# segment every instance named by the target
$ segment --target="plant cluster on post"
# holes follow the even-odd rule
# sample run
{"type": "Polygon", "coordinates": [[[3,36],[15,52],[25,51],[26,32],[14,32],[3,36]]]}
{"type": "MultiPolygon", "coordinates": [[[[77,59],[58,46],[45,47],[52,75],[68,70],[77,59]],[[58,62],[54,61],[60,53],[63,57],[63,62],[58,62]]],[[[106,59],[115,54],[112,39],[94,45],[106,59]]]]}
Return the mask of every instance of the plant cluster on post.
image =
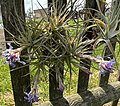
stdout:
{"type": "MultiPolygon", "coordinates": [[[[104,76],[108,73],[113,73],[114,68],[113,65],[114,64],[116,59],[114,51],[112,46],[111,39],[115,37],[115,42],[116,42],[120,43],[120,39],[118,35],[120,31],[116,31],[116,30],[119,20],[120,9],[118,8],[116,9],[117,11],[112,10],[110,15],[110,19],[103,14],[100,9],[100,5],[98,0],[96,0],[96,4],[97,4],[99,10],[91,8],[86,8],[91,10],[97,14],[97,17],[93,15],[90,12],[90,19],[88,19],[84,21],[83,20],[79,18],[77,19],[73,19],[75,14],[76,14],[77,9],[73,8],[77,0],[74,2],[71,0],[65,5],[59,7],[58,4],[62,2],[55,1],[53,0],[51,5],[50,3],[49,5],[50,7],[49,12],[50,13],[46,12],[39,2],[38,2],[41,7],[44,11],[45,12],[45,16],[38,19],[27,19],[26,22],[22,22],[20,18],[16,18],[21,26],[21,30],[18,29],[20,28],[16,28],[16,30],[19,34],[19,35],[16,39],[16,36],[12,34],[15,44],[20,47],[16,49],[12,48],[10,44],[8,43],[9,48],[5,51],[3,51],[3,55],[7,58],[5,62],[14,67],[13,71],[16,71],[17,68],[14,63],[18,62],[23,64],[24,65],[18,68],[20,69],[29,65],[24,63],[20,58],[22,56],[26,58],[26,62],[27,63],[30,63],[28,64],[34,66],[32,70],[35,71],[35,75],[34,75],[32,88],[30,92],[23,91],[25,92],[25,96],[24,98],[26,102],[32,103],[37,102],[39,101],[38,92],[38,85],[40,78],[40,73],[44,73],[44,75],[48,74],[49,72],[49,80],[50,84],[49,91],[53,90],[53,97],[49,97],[51,101],[58,99],[63,98],[63,92],[65,88],[65,83],[64,85],[63,78],[67,76],[63,76],[63,72],[66,68],[66,66],[69,70],[70,76],[71,79],[71,76],[74,71],[73,72],[73,67],[77,67],[87,75],[92,74],[88,66],[89,66],[89,63],[85,65],[79,63],[83,63],[83,59],[88,59],[98,64],[98,71],[99,69],[101,75],[104,76]],[[109,60],[103,58],[105,57],[95,57],[91,55],[91,49],[94,50],[95,48],[104,43],[108,47],[115,60],[109,58],[109,60]],[[89,38],[88,33],[92,29],[97,29],[97,33],[96,31],[97,36],[89,38]],[[25,55],[20,53],[24,50],[25,50],[27,51],[25,55]],[[84,23],[88,24],[86,25],[83,30],[82,27],[84,23]],[[74,10],[70,11],[71,7],[74,10]],[[87,33],[84,37],[83,35],[86,33],[87,33]],[[115,15],[116,17],[113,16],[115,15]]],[[[117,4],[120,8],[120,2],[119,5],[117,4]]],[[[87,89],[87,85],[86,88],[84,89],[87,89]]],[[[93,31],[92,34],[94,34],[93,31]]],[[[52,96],[51,93],[50,96],[52,96]]],[[[57,106],[57,104],[54,105],[57,106]]]]}
{"type": "MultiPolygon", "coordinates": [[[[62,98],[63,96],[64,85],[63,82],[64,66],[64,59],[61,58],[59,61],[62,61],[56,64],[56,62],[52,64],[54,65],[49,69],[49,99],[52,100],[50,101],[55,100],[59,98],[62,98]]],[[[59,16],[61,13],[61,7],[63,12],[65,8],[67,3],[67,0],[62,0],[60,1],[56,0],[52,2],[53,1],[48,0],[48,13],[51,17],[51,19],[53,15],[53,19],[55,15],[57,19],[57,17],[58,17],[62,19],[62,15],[60,16],[59,16]],[[53,9],[53,11],[50,10],[53,9]]],[[[60,30],[58,30],[60,35],[64,36],[66,35],[65,32],[64,27],[60,30]]],[[[56,35],[55,37],[56,32],[54,31],[52,31],[53,37],[56,41],[57,42],[59,43],[59,39],[56,35]]],[[[62,48],[58,48],[59,54],[59,55],[63,53],[61,50],[62,50],[62,48]]],[[[56,46],[57,46],[55,42],[51,42],[53,43],[51,44],[55,46],[51,48],[54,48],[56,46]]],[[[49,22],[49,17],[48,20],[49,22]]],[[[58,21],[60,20],[59,18],[58,21]]]]}

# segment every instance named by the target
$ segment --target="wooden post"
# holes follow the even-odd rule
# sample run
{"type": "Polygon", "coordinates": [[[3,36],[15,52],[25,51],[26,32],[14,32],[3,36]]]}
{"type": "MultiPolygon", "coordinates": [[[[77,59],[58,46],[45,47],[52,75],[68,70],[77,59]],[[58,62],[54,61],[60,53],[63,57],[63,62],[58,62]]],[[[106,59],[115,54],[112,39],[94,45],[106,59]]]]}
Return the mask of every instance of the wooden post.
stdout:
{"type": "MultiPolygon", "coordinates": [[[[102,86],[108,84],[109,77],[110,73],[105,73],[105,75],[100,74],[99,77],[99,86],[102,86]]],[[[111,52],[108,47],[109,46],[105,46],[104,53],[103,51],[103,56],[105,60],[108,60],[108,57],[113,58],[113,56],[111,52]],[[110,54],[111,54],[111,55],[110,56],[110,54]]],[[[115,50],[116,43],[114,38],[110,40],[114,50],[115,50]]]]}
{"type": "MultiPolygon", "coordinates": [[[[63,91],[58,90],[59,86],[59,82],[57,77],[55,76],[57,76],[57,72],[59,72],[62,82],[63,82],[63,78],[64,68],[64,61],[62,61],[59,63],[59,67],[55,67],[57,66],[55,64],[49,71],[49,97],[50,101],[54,101],[60,98],[63,98],[63,91]]],[[[59,7],[61,6],[62,9],[62,7],[64,4],[65,3],[62,1],[68,1],[66,0],[61,0],[61,1],[55,0],[55,3],[57,4],[53,4],[53,5],[57,6],[58,5],[60,6],[59,7]],[[59,4],[63,4],[63,5],[60,5],[59,4]]],[[[51,11],[52,6],[52,0],[48,0],[49,14],[52,14],[51,11]]],[[[56,104],[53,105],[55,106],[60,106],[60,105],[56,103],[56,104]]],[[[59,10],[56,6],[57,11],[58,14],[59,12],[59,10]]],[[[58,15],[57,13],[56,15],[58,15]]]]}
{"type": "MultiPolygon", "coordinates": [[[[56,104],[61,104],[58,106],[100,106],[104,105],[104,104],[117,99],[120,98],[120,82],[118,81],[114,82],[113,82],[107,85],[105,85],[102,87],[97,87],[85,92],[83,92],[80,94],[73,94],[69,96],[64,98],[64,99],[61,98],[56,101],[53,101],[58,103],[56,104]]],[[[46,102],[42,104],[41,104],[37,106],[54,106],[52,102],[51,101],[47,101],[49,102],[46,102]]]]}
{"type": "MultiPolygon", "coordinates": [[[[108,80],[109,80],[110,73],[105,73],[105,75],[101,75],[100,73],[99,78],[99,86],[102,86],[108,84],[108,80]]],[[[106,44],[104,51],[103,52],[103,56],[105,60],[109,60],[108,59],[109,56],[112,60],[113,56],[110,50],[106,44]]],[[[113,47],[113,50],[115,50],[116,42],[116,38],[115,37],[111,39],[110,40],[110,41],[113,47]]],[[[105,7],[100,7],[103,8],[104,8],[105,7]]],[[[102,11],[103,13],[105,12],[103,11],[102,11]]],[[[101,9],[103,10],[105,9],[101,9]]],[[[119,1],[120,0],[118,0],[118,1],[119,1]]]]}
{"type": "MultiPolygon", "coordinates": [[[[81,93],[82,92],[87,91],[89,78],[89,75],[85,73],[85,72],[80,69],[79,68],[78,79],[77,93],[81,93]]],[[[97,9],[97,5],[96,0],[86,0],[85,8],[90,8],[97,9]]],[[[85,34],[85,39],[82,40],[91,39],[92,39],[96,37],[97,33],[96,36],[93,32],[93,29],[89,29],[85,34]]],[[[91,61],[88,59],[82,59],[80,63],[80,64],[88,69],[90,69],[90,67],[91,61]]],[[[88,19],[92,18],[91,15],[94,16],[95,16],[95,11],[89,10],[85,10],[90,14],[85,14],[84,16],[84,20],[88,20],[88,19]]],[[[92,53],[92,49],[90,45],[87,47],[91,49],[91,53],[92,53]]],[[[88,26],[92,24],[90,23],[87,24],[87,25],[84,26],[88,26]]],[[[91,55],[90,53],[89,55],[91,55]]]]}
{"type": "MultiPolygon", "coordinates": [[[[117,106],[118,105],[119,99],[116,100],[112,102],[112,106],[117,106]]],[[[120,65],[118,68],[118,73],[117,80],[120,81],[120,65]]],[[[116,30],[119,30],[119,26],[120,24],[119,22],[116,30]]],[[[119,6],[120,2],[119,0],[118,0],[114,1],[118,3],[119,6]]],[[[120,16],[119,17],[120,19],[120,16]]]]}
{"type": "MultiPolygon", "coordinates": [[[[119,99],[116,100],[112,102],[112,106],[117,106],[117,105],[119,101],[119,99]]],[[[120,81],[120,65],[118,68],[118,73],[117,80],[120,81]]]]}
{"type": "MultiPolygon", "coordinates": [[[[17,26],[22,32],[18,19],[18,18],[24,22],[25,21],[24,4],[24,0],[2,0],[1,6],[2,14],[3,23],[4,27],[5,37],[6,41],[12,41],[13,39],[13,37],[9,34],[11,33],[17,37],[19,36],[19,34],[16,29],[17,26]],[[7,32],[9,31],[10,33],[7,32]]],[[[15,105],[16,106],[31,106],[31,104],[24,101],[24,91],[29,92],[30,90],[30,75],[27,73],[29,73],[29,67],[27,66],[23,68],[17,69],[13,71],[13,69],[10,65],[10,68],[11,72],[10,70],[11,79],[13,90],[15,105]],[[27,76],[24,75],[28,74],[27,76]]],[[[22,66],[20,63],[16,63],[16,67],[18,68],[18,67],[22,66]]],[[[13,43],[14,48],[16,48],[16,47],[13,43]]],[[[26,52],[24,51],[23,51],[24,53],[23,54],[26,52]]]]}
{"type": "MultiPolygon", "coordinates": [[[[50,101],[57,101],[57,99],[59,99],[59,98],[63,98],[63,91],[61,91],[57,89],[59,88],[59,82],[58,82],[58,78],[56,77],[57,75],[56,74],[58,73],[56,71],[59,71],[61,75],[61,78],[63,83],[63,73],[64,71],[63,70],[64,70],[64,62],[63,65],[61,65],[59,66],[58,70],[56,70],[56,68],[55,65],[52,67],[52,69],[49,70],[49,99],[50,99],[50,101]]],[[[57,104],[55,106],[59,106],[57,104]]],[[[61,63],[60,63],[61,64],[61,63]]]]}

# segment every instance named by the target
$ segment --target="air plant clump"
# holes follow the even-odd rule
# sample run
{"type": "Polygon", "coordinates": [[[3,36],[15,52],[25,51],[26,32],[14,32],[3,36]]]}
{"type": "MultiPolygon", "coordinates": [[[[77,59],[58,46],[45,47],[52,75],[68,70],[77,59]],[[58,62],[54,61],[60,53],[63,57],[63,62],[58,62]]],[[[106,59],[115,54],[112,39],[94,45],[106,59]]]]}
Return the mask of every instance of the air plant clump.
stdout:
{"type": "MultiPolygon", "coordinates": [[[[15,68],[15,62],[18,62],[23,64],[23,65],[27,64],[25,62],[20,60],[20,54],[24,47],[26,48],[29,55],[27,55],[29,60],[28,59],[29,63],[35,66],[35,70],[36,72],[34,78],[34,85],[32,89],[29,93],[25,92],[25,98],[24,96],[25,101],[32,103],[40,101],[39,100],[39,99],[37,91],[37,87],[40,71],[49,70],[53,66],[57,64],[57,66],[55,67],[61,67],[61,65],[59,64],[66,63],[71,72],[72,68],[72,66],[81,68],[87,74],[92,74],[92,72],[87,68],[81,65],[80,62],[81,58],[88,59],[97,63],[100,74],[105,75],[106,72],[112,73],[113,71],[113,65],[115,61],[111,59],[109,61],[105,60],[102,58],[97,58],[90,55],[86,55],[84,54],[89,54],[90,51],[88,47],[97,41],[95,39],[83,41],[84,37],[82,37],[82,32],[84,36],[84,34],[81,29],[80,25],[81,20],[77,19],[76,20],[80,23],[76,23],[75,19],[72,23],[71,18],[72,16],[68,17],[68,12],[69,8],[66,9],[66,11],[60,11],[60,13],[55,10],[54,9],[55,7],[53,6],[54,13],[57,13],[57,17],[56,14],[52,14],[53,15],[46,14],[47,17],[40,19],[39,23],[33,24],[33,21],[29,22],[29,20],[26,21],[30,24],[32,25],[28,26],[27,23],[25,28],[26,28],[25,32],[20,33],[20,37],[18,38],[16,42],[21,45],[21,48],[13,49],[13,48],[8,42],[9,48],[4,51],[3,51],[2,55],[6,57],[5,63],[10,63],[8,64],[15,68]]],[[[98,25],[99,26],[101,30],[99,31],[104,31],[103,28],[107,28],[108,27],[104,27],[108,24],[105,24],[101,21],[98,19],[93,19],[94,22],[97,23],[96,26],[98,25]]],[[[65,88],[65,86],[62,81],[59,77],[57,90],[63,92],[65,88]]],[[[105,33],[103,33],[104,36],[108,34],[109,36],[106,38],[111,38],[115,36],[112,36],[117,34],[116,33],[112,35],[110,34],[112,33],[106,33],[106,29],[105,29],[105,33]]],[[[60,71],[59,68],[55,70],[53,69],[54,72],[60,71]]],[[[94,25],[87,27],[86,29],[90,28],[94,25]]],[[[65,67],[65,65],[62,66],[65,67]]],[[[59,76],[61,75],[56,75],[59,76]]]]}

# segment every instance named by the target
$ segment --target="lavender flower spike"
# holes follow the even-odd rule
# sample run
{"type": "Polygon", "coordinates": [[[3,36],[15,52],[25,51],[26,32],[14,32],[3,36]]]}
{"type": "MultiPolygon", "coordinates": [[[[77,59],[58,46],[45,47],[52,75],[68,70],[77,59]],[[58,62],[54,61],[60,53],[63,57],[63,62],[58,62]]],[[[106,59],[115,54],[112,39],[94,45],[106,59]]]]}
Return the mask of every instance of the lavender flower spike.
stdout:
{"type": "Polygon", "coordinates": [[[5,63],[10,63],[8,64],[14,68],[15,66],[15,62],[18,62],[24,65],[27,64],[25,62],[20,60],[20,53],[22,49],[22,48],[13,49],[13,48],[10,43],[6,43],[9,45],[9,49],[6,49],[6,50],[2,52],[2,55],[6,57],[6,59],[4,63],[7,64],[5,63]]]}
{"type": "Polygon", "coordinates": [[[39,100],[39,98],[36,93],[29,93],[25,92],[25,95],[24,100],[30,103],[38,102],[39,100]]]}
{"type": "Polygon", "coordinates": [[[111,59],[109,61],[103,60],[103,57],[101,61],[101,62],[98,63],[98,67],[100,71],[100,75],[101,74],[105,75],[106,72],[113,73],[113,63],[114,65],[115,61],[111,59]]]}
{"type": "Polygon", "coordinates": [[[64,92],[65,87],[66,86],[62,83],[60,83],[58,88],[56,89],[62,92],[63,90],[64,92]]]}
{"type": "Polygon", "coordinates": [[[13,45],[12,47],[11,43],[7,43],[7,44],[9,47],[9,49],[13,49],[13,45]]]}

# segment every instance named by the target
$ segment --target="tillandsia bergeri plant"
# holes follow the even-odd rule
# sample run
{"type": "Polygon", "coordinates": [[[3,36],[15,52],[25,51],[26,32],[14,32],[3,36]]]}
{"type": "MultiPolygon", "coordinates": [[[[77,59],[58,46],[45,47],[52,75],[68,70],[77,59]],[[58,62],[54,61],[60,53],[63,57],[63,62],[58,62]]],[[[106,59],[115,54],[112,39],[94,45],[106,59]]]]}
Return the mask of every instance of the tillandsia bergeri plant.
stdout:
{"type": "MultiPolygon", "coordinates": [[[[19,38],[15,38],[15,43],[21,47],[17,49],[13,49],[10,44],[8,44],[10,48],[9,50],[3,52],[3,55],[7,56],[6,57],[6,62],[8,62],[11,66],[15,67],[14,62],[19,62],[25,65],[25,61],[20,61],[20,52],[25,49],[27,50],[27,55],[26,53],[25,57],[28,57],[27,63],[29,63],[29,65],[34,65],[34,69],[32,69],[36,71],[34,78],[34,82],[33,85],[32,90],[28,93],[25,92],[25,100],[31,103],[39,101],[38,93],[38,89],[37,87],[40,75],[41,72],[44,71],[48,72],[48,70],[53,68],[54,64],[55,66],[55,70],[52,70],[56,72],[57,80],[59,84],[57,90],[63,92],[65,85],[64,85],[61,77],[61,73],[59,72],[59,68],[64,66],[61,66],[65,64],[66,64],[69,69],[70,73],[72,73],[72,67],[78,67],[88,74],[92,74],[92,72],[88,69],[80,64],[81,59],[86,58],[97,63],[101,74],[105,75],[106,72],[112,73],[113,71],[113,65],[115,61],[111,59],[107,60],[105,60],[101,57],[93,57],[90,55],[86,55],[90,53],[91,47],[89,49],[88,46],[92,44],[92,47],[96,47],[100,41],[104,41],[108,45],[110,50],[112,51],[110,42],[108,43],[109,40],[119,33],[119,31],[116,32],[116,27],[119,21],[118,20],[118,15],[109,23],[105,16],[100,12],[96,10],[95,10],[100,16],[100,19],[92,17],[94,18],[91,21],[96,25],[88,26],[85,28],[86,30],[90,28],[95,26],[99,28],[99,32],[98,37],[90,40],[83,40],[85,36],[81,36],[82,31],[81,27],[83,23],[80,18],[73,20],[75,13],[71,13],[71,11],[69,11],[70,6],[69,3],[58,11],[58,7],[55,6],[57,5],[52,5],[52,9],[51,14],[50,14],[43,9],[44,11],[44,16],[39,19],[27,19],[26,22],[23,27],[23,31],[22,32],[17,29],[16,29],[19,33],[20,34],[19,38]],[[104,17],[103,20],[101,17],[104,17]]],[[[55,4],[54,0],[52,4],[55,4]]],[[[120,12],[120,9],[116,10],[120,12]]],[[[20,20],[19,17],[18,20],[20,20]]]]}
{"type": "MultiPolygon", "coordinates": [[[[119,46],[120,42],[120,34],[119,36],[120,32],[119,28],[120,14],[120,4],[119,0],[112,0],[111,2],[111,6],[107,8],[105,8],[104,12],[101,12],[100,1],[98,0],[96,0],[99,10],[100,11],[94,10],[95,11],[96,11],[98,16],[97,18],[93,17],[92,21],[94,24],[90,26],[96,26],[98,28],[100,36],[98,37],[100,37],[96,43],[98,45],[100,42],[100,45],[104,43],[103,56],[105,58],[109,57],[113,58],[114,56],[115,60],[117,60],[117,56],[118,54],[119,56],[119,51],[117,55],[115,54],[115,48],[118,43],[119,46]]],[[[118,70],[119,65],[120,64],[116,61],[117,68],[118,70]]],[[[105,2],[104,0],[103,2],[105,2]]]]}
{"type": "MultiPolygon", "coordinates": [[[[93,21],[93,25],[89,26],[90,27],[96,26],[100,32],[98,33],[100,34],[98,42],[95,42],[98,44],[100,42],[104,42],[105,44],[109,49],[111,53],[112,56],[113,54],[115,58],[113,43],[114,43],[115,46],[115,43],[118,43],[116,42],[120,43],[120,39],[119,35],[120,31],[119,29],[120,13],[120,4],[119,0],[112,0],[111,5],[111,7],[105,9],[103,13],[102,11],[101,13],[100,2],[99,0],[96,0],[99,10],[99,11],[92,9],[97,12],[98,17],[96,18],[97,17],[93,17],[91,20],[92,23],[93,21]]],[[[104,0],[103,2],[105,2],[104,0]]]]}

